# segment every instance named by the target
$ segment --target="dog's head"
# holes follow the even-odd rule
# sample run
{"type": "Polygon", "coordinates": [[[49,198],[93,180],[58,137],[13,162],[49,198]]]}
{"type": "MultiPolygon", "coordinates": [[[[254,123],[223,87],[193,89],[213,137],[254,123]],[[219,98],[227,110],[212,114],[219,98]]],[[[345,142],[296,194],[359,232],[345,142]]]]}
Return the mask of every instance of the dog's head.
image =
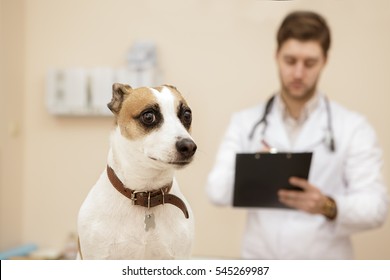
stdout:
{"type": "Polygon", "coordinates": [[[192,113],[184,98],[175,87],[168,85],[153,88],[143,87],[134,89],[127,85],[115,83],[113,87],[112,101],[108,105],[109,109],[114,113],[118,127],[122,136],[127,140],[131,147],[134,147],[150,160],[156,162],[177,167],[184,166],[191,162],[197,148],[190,134],[192,119],[192,113]]]}

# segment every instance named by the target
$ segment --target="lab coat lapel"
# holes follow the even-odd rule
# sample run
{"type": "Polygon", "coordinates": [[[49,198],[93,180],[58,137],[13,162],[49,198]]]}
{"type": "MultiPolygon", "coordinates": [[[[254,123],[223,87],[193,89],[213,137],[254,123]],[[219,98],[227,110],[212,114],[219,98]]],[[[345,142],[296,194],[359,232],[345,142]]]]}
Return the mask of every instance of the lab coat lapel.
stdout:
{"type": "Polygon", "coordinates": [[[327,114],[325,106],[325,102],[323,97],[320,97],[319,103],[317,108],[311,113],[306,121],[303,126],[302,129],[297,138],[294,147],[294,151],[311,151],[319,145],[324,142],[327,131],[327,114]]]}
{"type": "Polygon", "coordinates": [[[285,128],[280,110],[273,108],[270,113],[267,119],[268,123],[267,130],[266,128],[264,139],[269,146],[275,148],[279,151],[291,151],[291,144],[285,128]]]}

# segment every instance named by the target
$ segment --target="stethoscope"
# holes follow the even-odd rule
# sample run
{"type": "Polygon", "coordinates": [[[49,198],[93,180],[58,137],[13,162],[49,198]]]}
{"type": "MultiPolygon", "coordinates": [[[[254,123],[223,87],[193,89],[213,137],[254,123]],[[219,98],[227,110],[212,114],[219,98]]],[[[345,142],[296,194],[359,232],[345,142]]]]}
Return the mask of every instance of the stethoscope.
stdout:
{"type": "MultiPolygon", "coordinates": [[[[265,106],[265,108],[262,116],[260,120],[254,124],[250,134],[249,135],[249,139],[252,140],[255,132],[256,128],[263,123],[264,124],[262,129],[261,134],[262,139],[264,139],[265,135],[268,125],[267,117],[271,111],[276,95],[274,95],[270,98],[269,98],[265,106]]],[[[332,125],[332,118],[329,101],[327,97],[326,96],[324,97],[325,101],[327,117],[327,132],[325,138],[325,144],[329,149],[331,152],[335,152],[336,148],[335,147],[335,143],[333,130],[332,125]]]]}

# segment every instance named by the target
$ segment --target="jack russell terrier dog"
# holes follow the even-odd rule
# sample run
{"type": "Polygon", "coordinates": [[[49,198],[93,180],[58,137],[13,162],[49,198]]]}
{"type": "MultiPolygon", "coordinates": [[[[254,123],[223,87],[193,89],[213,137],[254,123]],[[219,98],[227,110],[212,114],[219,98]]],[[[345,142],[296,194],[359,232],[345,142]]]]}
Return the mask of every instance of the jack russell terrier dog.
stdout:
{"type": "Polygon", "coordinates": [[[197,147],[189,133],[192,120],[191,110],[182,96],[175,87],[168,85],[153,88],[143,87],[134,89],[127,85],[115,83],[113,87],[113,95],[108,107],[116,117],[116,127],[112,134],[107,167],[89,193],[81,207],[78,218],[79,250],[78,259],[188,259],[191,254],[194,231],[193,214],[174,177],[174,171],[185,166],[191,162],[197,147]]]}

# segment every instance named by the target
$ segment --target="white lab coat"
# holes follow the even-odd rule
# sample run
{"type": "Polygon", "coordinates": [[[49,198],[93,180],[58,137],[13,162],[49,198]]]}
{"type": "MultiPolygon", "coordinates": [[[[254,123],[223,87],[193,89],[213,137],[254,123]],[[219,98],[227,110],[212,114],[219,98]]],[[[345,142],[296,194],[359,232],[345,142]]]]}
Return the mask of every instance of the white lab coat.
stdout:
{"type": "MultiPolygon", "coordinates": [[[[320,95],[318,107],[309,116],[295,142],[294,146],[291,145],[282,120],[282,113],[273,106],[267,118],[268,126],[264,138],[269,145],[281,151],[299,152],[314,151],[309,178],[309,182],[336,201],[338,210],[337,218],[331,221],[319,214],[315,215],[296,210],[249,208],[242,247],[242,257],[248,259],[353,259],[353,252],[350,237],[353,233],[378,227],[384,223],[388,209],[387,189],[381,176],[382,154],[377,142],[376,134],[364,117],[343,107],[335,102],[330,102],[330,107],[336,150],[333,154],[324,142],[327,131],[327,118],[325,98],[320,95]]],[[[254,152],[263,150],[260,139],[262,124],[256,130],[252,141],[248,137],[254,125],[263,114],[264,104],[234,114],[217,154],[215,165],[208,177],[206,190],[211,201],[218,205],[232,205],[235,163],[235,153],[254,152]]]]}

